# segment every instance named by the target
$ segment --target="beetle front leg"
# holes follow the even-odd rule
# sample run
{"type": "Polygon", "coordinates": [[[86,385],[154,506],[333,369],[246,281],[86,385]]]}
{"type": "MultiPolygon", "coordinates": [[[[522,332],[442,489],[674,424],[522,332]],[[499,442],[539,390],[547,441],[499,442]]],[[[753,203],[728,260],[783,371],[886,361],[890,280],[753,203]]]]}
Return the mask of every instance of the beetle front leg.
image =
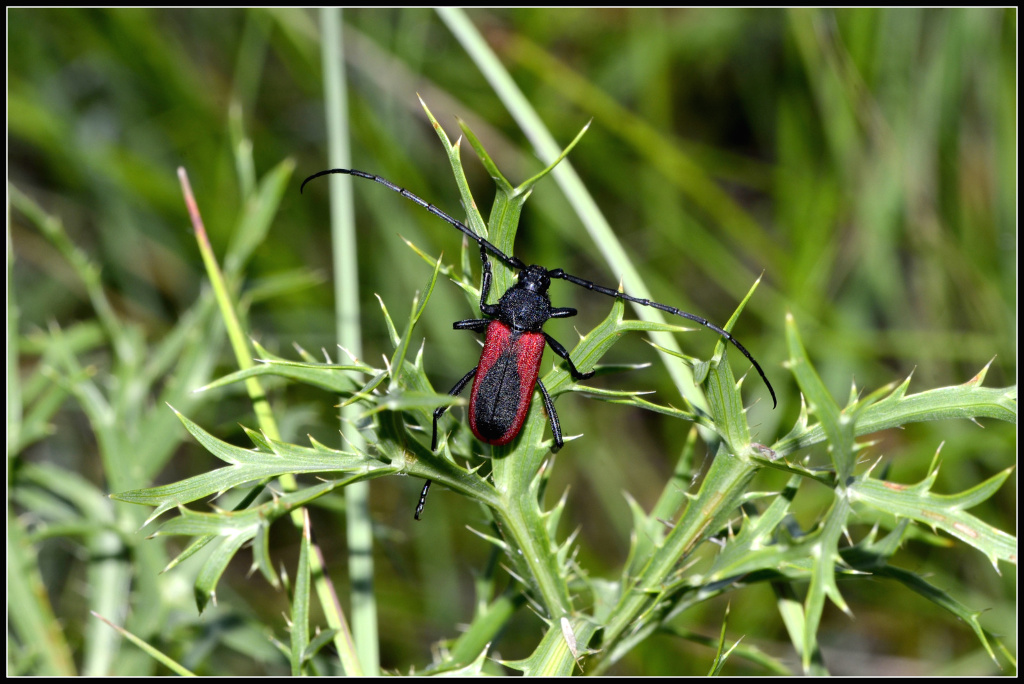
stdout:
{"type": "Polygon", "coordinates": [[[556,340],[547,333],[542,332],[548,345],[549,345],[553,352],[565,360],[568,364],[570,373],[574,380],[578,380],[587,379],[594,376],[596,371],[592,370],[585,373],[578,370],[571,359],[568,351],[556,340]]]}
{"type": "Polygon", "coordinates": [[[498,305],[491,305],[486,302],[490,292],[493,277],[492,268],[488,259],[486,250],[481,243],[481,258],[483,266],[480,301],[479,306],[482,313],[489,316],[493,316],[497,315],[498,309],[498,305]]]}

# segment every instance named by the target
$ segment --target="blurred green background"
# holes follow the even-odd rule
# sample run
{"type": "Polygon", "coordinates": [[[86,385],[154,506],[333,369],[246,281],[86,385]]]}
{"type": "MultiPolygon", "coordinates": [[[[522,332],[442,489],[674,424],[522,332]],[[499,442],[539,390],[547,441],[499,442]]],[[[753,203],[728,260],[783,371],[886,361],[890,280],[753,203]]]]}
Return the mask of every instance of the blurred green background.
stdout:
{"type": "MultiPolygon", "coordinates": [[[[792,311],[821,375],[838,399],[914,375],[911,392],[967,381],[994,357],[986,385],[1011,386],[1016,378],[1017,10],[470,10],[468,12],[559,143],[566,144],[591,117],[595,121],[569,159],[641,269],[655,299],[724,323],[758,274],[765,277],[733,332],[762,364],[781,397],[774,412],[755,375],[745,381],[756,441],[767,444],[789,430],[801,406],[785,364],[783,317],[792,311]]],[[[224,254],[244,208],[235,158],[241,131],[250,139],[258,176],[290,157],[297,169],[271,229],[246,269],[243,291],[252,294],[250,334],[277,354],[294,357],[293,342],[336,358],[326,184],[298,193],[300,179],[327,166],[317,12],[298,10],[13,10],[8,11],[8,180],[55,217],[96,265],[115,312],[154,344],[168,334],[207,283],[174,172],[186,167],[215,250],[224,254]]],[[[509,179],[518,183],[543,168],[501,102],[434,11],[346,10],[344,35],[353,166],[385,176],[458,217],[463,214],[443,150],[416,99],[418,92],[453,139],[465,119],[509,179]]],[[[383,667],[403,672],[430,663],[430,646],[472,615],[472,572],[486,561],[488,546],[463,528],[480,520],[479,511],[448,492],[434,493],[424,523],[411,525],[419,482],[390,477],[372,482],[383,667]]],[[[690,426],[568,394],[557,404],[565,433],[584,435],[561,452],[550,492],[570,487],[565,533],[580,528],[581,563],[596,575],[616,573],[628,549],[629,514],[622,491],[650,507],[690,426]]],[[[821,635],[827,663],[835,674],[996,673],[968,630],[903,588],[858,582],[846,590],[855,621],[829,605],[821,635]]],[[[266,637],[287,638],[281,615],[287,601],[237,562],[222,582],[218,606],[197,617],[190,595],[189,563],[158,577],[157,606],[125,600],[125,611],[152,611],[146,639],[204,674],[262,674],[288,671],[266,637]]],[[[374,292],[400,321],[430,272],[398,236],[457,261],[460,236],[432,216],[370,182],[355,184],[365,356],[372,364],[390,349],[374,292]]],[[[8,372],[38,369],[41,335],[55,324],[68,331],[97,317],[81,285],[52,244],[17,210],[10,212],[11,289],[19,353],[8,372]]],[[[896,481],[919,482],[943,443],[937,492],[960,491],[1013,464],[1015,425],[960,421],[893,430],[863,454],[866,462],[882,458],[896,481]]],[[[31,536],[43,585],[79,673],[160,672],[115,639],[97,660],[88,576],[94,556],[81,550],[82,532],[31,536]]],[[[1016,567],[1000,570],[966,548],[908,544],[905,565],[986,614],[988,629],[1015,642],[1016,567]]],[[[612,286],[617,284],[553,182],[543,182],[526,205],[516,254],[612,286]]],[[[9,489],[24,532],[47,526],[18,495],[23,463],[49,463],[112,491],[80,404],[68,399],[53,416],[54,433],[9,455],[9,489]]],[[[444,392],[476,362],[474,336],[450,330],[452,321],[476,316],[457,287],[441,281],[421,324],[427,368],[436,388],[444,392]]],[[[277,387],[271,396],[287,441],[339,444],[335,398],[305,387],[277,387]]],[[[767,586],[732,595],[729,633],[780,657],[791,650],[767,586]]],[[[617,666],[621,674],[706,673],[713,652],[667,636],[654,638],[617,666]]],[[[248,398],[235,390],[200,396],[187,415],[225,440],[247,444],[238,424],[255,425],[248,398]]],[[[677,405],[653,351],[637,337],[617,345],[608,362],[656,362],[650,369],[603,379],[609,387],[656,390],[677,405]]],[[[607,299],[556,283],[555,304],[579,308],[580,317],[547,328],[567,346],[608,313],[607,299]]],[[[157,480],[165,483],[212,467],[212,459],[178,426],[157,480]]],[[[343,523],[324,501],[317,535],[338,588],[346,587],[343,523]]],[[[541,622],[524,610],[497,648],[503,658],[525,657],[541,633],[541,622]]],[[[1015,534],[1016,485],[1012,481],[976,514],[1015,534]]],[[[79,349],[99,385],[110,386],[110,354],[101,335],[79,349]]],[[[715,636],[725,600],[690,611],[679,627],[715,636]]],[[[465,168],[485,217],[494,186],[465,145],[465,168]]],[[[687,353],[708,357],[717,337],[703,330],[680,338],[687,353]]],[[[298,535],[282,524],[274,557],[293,565],[298,535]]],[[[234,368],[229,352],[217,346],[217,376],[234,368]]],[[[21,638],[19,668],[35,672],[31,650],[21,638]]],[[[181,539],[130,542],[179,549],[181,539]]],[[[808,524],[823,503],[808,492],[808,524]]],[[[140,400],[163,412],[154,393],[140,400]]],[[[749,368],[732,352],[737,374],[749,368]]]]}

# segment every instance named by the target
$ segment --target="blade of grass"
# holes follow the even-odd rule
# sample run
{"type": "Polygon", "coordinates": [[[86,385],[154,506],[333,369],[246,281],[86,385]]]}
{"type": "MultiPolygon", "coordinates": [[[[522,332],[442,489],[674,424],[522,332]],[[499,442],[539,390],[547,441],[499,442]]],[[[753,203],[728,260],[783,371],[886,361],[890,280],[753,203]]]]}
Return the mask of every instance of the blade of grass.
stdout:
{"type": "MultiPolygon", "coordinates": [[[[349,570],[352,590],[351,607],[355,653],[345,650],[352,645],[341,637],[348,632],[342,613],[332,612],[326,585],[318,583],[318,593],[328,615],[328,625],[340,631],[335,641],[347,674],[379,675],[378,629],[373,579],[372,527],[368,509],[369,487],[368,483],[356,483],[345,488],[347,542],[349,550],[349,570]]],[[[348,176],[332,175],[330,179],[332,251],[335,281],[336,334],[339,344],[357,358],[362,355],[359,298],[357,251],[351,180],[348,176]]],[[[348,167],[351,157],[348,145],[348,108],[340,9],[325,8],[321,12],[321,54],[324,73],[325,110],[330,168],[348,167]]],[[[354,405],[341,408],[342,437],[357,450],[363,449],[364,441],[355,424],[361,409],[354,405]]]]}
{"type": "Polygon", "coordinates": [[[180,676],[195,676],[195,674],[174,660],[131,632],[115,624],[93,610],[92,614],[97,618],[115,630],[158,662],[162,664],[170,670],[180,676]]]}
{"type": "Polygon", "coordinates": [[[311,540],[311,533],[308,509],[303,508],[304,522],[292,604],[291,623],[291,648],[290,659],[292,676],[301,676],[303,667],[302,657],[309,642],[310,576],[310,559],[314,554],[310,554],[311,540]]]}

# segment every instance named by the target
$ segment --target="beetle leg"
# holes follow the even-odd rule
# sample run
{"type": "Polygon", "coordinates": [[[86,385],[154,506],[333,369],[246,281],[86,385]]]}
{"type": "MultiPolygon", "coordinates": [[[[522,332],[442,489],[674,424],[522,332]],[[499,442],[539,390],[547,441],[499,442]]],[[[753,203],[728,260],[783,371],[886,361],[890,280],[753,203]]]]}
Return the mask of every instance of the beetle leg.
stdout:
{"type": "Polygon", "coordinates": [[[563,444],[562,434],[560,424],[551,397],[541,381],[538,378],[537,384],[541,392],[545,407],[548,413],[549,420],[553,435],[554,445],[551,452],[556,452],[562,448],[563,444]]]}
{"type": "MultiPolygon", "coordinates": [[[[436,451],[437,447],[438,431],[438,422],[440,418],[447,410],[449,406],[443,406],[436,408],[433,414],[433,427],[431,447],[431,452],[436,451]]],[[[474,368],[461,379],[456,384],[448,393],[452,396],[458,396],[469,382],[476,374],[478,368],[474,368]]],[[[414,519],[419,520],[425,504],[427,495],[433,480],[427,479],[421,493],[419,501],[414,514],[414,519]]]]}
{"type": "Polygon", "coordinates": [[[414,514],[414,519],[418,521],[425,505],[427,495],[433,480],[427,479],[421,493],[419,501],[414,514]]]}
{"type": "Polygon", "coordinates": [[[489,324],[493,321],[489,319],[468,319],[466,320],[458,321],[453,324],[453,329],[458,330],[469,330],[477,332],[484,332],[489,324]]]}
{"type": "Polygon", "coordinates": [[[485,247],[481,243],[481,257],[483,268],[481,288],[480,307],[481,312],[489,316],[496,316],[498,312],[498,305],[487,304],[486,301],[490,292],[493,277],[492,268],[488,259],[485,247]]]}
{"type": "Polygon", "coordinates": [[[578,312],[575,308],[568,307],[560,308],[552,308],[549,314],[549,318],[563,318],[576,316],[578,312]]]}
{"type": "MultiPolygon", "coordinates": [[[[438,427],[438,422],[441,416],[448,410],[449,406],[440,406],[433,412],[433,430],[431,447],[431,451],[436,451],[437,447],[438,427]]],[[[448,393],[451,396],[458,396],[469,382],[475,375],[478,369],[474,366],[463,378],[458,381],[448,393]]]]}
{"type": "Polygon", "coordinates": [[[568,364],[570,372],[574,380],[586,379],[594,376],[595,372],[594,370],[585,373],[578,370],[571,359],[568,351],[556,340],[547,333],[542,332],[548,345],[550,346],[553,352],[565,360],[568,364]]]}

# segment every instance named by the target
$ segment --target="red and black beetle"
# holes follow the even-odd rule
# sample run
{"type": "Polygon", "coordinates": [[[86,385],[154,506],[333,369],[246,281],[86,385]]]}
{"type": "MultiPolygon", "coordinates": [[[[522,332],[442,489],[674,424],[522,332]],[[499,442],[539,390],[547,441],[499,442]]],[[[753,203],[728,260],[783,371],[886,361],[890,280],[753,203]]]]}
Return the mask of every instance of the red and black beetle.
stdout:
{"type": "MultiPolygon", "coordinates": [[[[735,346],[753,365],[769,390],[775,407],[777,403],[775,392],[757,361],[730,333],[699,316],[659,303],[631,296],[566,273],[560,268],[550,270],[538,265],[529,266],[514,256],[509,256],[465,225],[412,193],[377,175],[350,169],[329,169],[306,178],[301,186],[320,176],[336,173],[351,175],[375,181],[402,195],[448,223],[478,243],[483,267],[480,308],[485,318],[454,322],[453,329],[485,332],[485,343],[479,364],[458,381],[448,394],[458,396],[470,380],[474,380],[469,406],[470,426],[475,436],[486,444],[503,445],[512,441],[521,430],[531,403],[535,383],[541,393],[552,430],[555,452],[563,446],[561,428],[550,396],[538,376],[545,344],[566,361],[574,381],[593,377],[594,371],[584,373],[578,370],[564,347],[541,328],[548,319],[576,316],[577,309],[552,307],[547,291],[552,279],[565,280],[598,293],[653,308],[694,321],[716,332],[735,346]],[[497,304],[487,304],[492,282],[492,272],[488,252],[519,273],[517,282],[502,295],[497,304]]],[[[437,450],[438,422],[448,407],[443,405],[434,411],[431,450],[437,450]]],[[[426,480],[415,514],[417,520],[422,511],[431,482],[426,480]]]]}
{"type": "MultiPolygon", "coordinates": [[[[550,272],[539,266],[521,267],[517,283],[507,290],[497,304],[487,304],[492,278],[491,266],[486,257],[487,248],[481,244],[483,267],[480,310],[488,318],[459,321],[454,324],[454,329],[486,332],[480,363],[466,374],[450,391],[451,396],[458,395],[469,381],[475,377],[469,407],[470,427],[477,438],[486,443],[500,446],[509,443],[521,430],[532,399],[534,383],[540,389],[550,420],[554,441],[554,450],[560,449],[563,444],[560,426],[549,394],[538,376],[541,359],[546,344],[567,362],[573,379],[591,378],[595,372],[582,373],[576,368],[565,348],[541,328],[551,318],[571,317],[578,313],[574,308],[552,308],[547,292],[550,282],[550,272]]],[[[437,448],[437,422],[448,407],[439,407],[434,413],[432,451],[437,448]]]]}

